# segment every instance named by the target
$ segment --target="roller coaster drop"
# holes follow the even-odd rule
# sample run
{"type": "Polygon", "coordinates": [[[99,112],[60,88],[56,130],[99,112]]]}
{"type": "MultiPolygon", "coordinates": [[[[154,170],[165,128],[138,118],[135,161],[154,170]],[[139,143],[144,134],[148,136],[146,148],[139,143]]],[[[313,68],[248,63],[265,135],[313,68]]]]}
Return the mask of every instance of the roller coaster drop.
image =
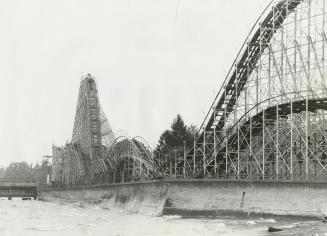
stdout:
{"type": "Polygon", "coordinates": [[[122,131],[114,134],[99,103],[96,84],[95,80],[91,75],[87,75],[81,82],[79,93],[73,132],[72,141],[61,147],[53,146],[52,175],[52,183],[56,186],[70,186],[120,182],[135,181],[151,179],[160,174],[158,168],[155,168],[153,160],[152,150],[144,139],[140,137],[130,138],[126,132],[122,131]]]}
{"type": "Polygon", "coordinates": [[[285,0],[270,3],[253,28],[233,64],[202,125],[193,146],[188,150],[176,171],[176,176],[203,178],[236,179],[267,179],[281,181],[285,180],[298,181],[318,181],[327,180],[327,126],[326,122],[327,100],[326,60],[325,56],[327,43],[326,30],[326,0],[285,0]]]}
{"type": "MultiPolygon", "coordinates": [[[[189,178],[246,179],[286,181],[327,181],[327,102],[326,55],[327,41],[326,30],[326,0],[283,0],[272,1],[258,19],[244,43],[210,109],[194,141],[194,145],[188,148],[174,165],[174,170],[167,173],[172,177],[189,178]]],[[[139,138],[129,138],[126,134],[114,135],[99,104],[95,82],[92,77],[88,76],[81,82],[72,142],[63,147],[53,147],[53,177],[56,182],[68,185],[103,182],[124,181],[143,179],[150,179],[158,173],[160,168],[154,165],[151,150],[144,140],[139,138]]]]}

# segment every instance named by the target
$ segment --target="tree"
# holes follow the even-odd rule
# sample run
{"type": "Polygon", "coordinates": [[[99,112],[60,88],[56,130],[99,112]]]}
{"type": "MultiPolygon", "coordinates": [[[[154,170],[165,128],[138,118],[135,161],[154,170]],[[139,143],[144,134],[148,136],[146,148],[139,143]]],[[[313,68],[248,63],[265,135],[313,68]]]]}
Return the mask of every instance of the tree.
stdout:
{"type": "Polygon", "coordinates": [[[178,114],[176,118],[174,120],[171,126],[171,130],[172,140],[173,141],[172,146],[174,146],[177,148],[184,145],[184,141],[186,141],[187,133],[187,128],[181,116],[178,114]]]}
{"type": "Polygon", "coordinates": [[[186,144],[187,147],[189,147],[193,145],[194,144],[194,140],[197,134],[198,130],[196,126],[192,124],[188,127],[187,128],[186,144]]]}
{"type": "MultiPolygon", "coordinates": [[[[47,179],[48,169],[49,168],[47,164],[43,161],[40,166],[40,164],[38,163],[35,164],[31,171],[32,171],[33,181],[39,184],[45,185],[47,183],[47,179]]],[[[50,173],[52,172],[50,171],[49,171],[50,173]]]]}
{"type": "Polygon", "coordinates": [[[46,184],[48,171],[48,167],[46,163],[42,161],[42,164],[36,163],[35,165],[31,164],[30,165],[26,162],[13,162],[6,168],[4,177],[7,181],[14,182],[34,182],[40,185],[42,184],[42,185],[46,184]]]}
{"type": "Polygon", "coordinates": [[[174,119],[170,130],[165,130],[161,135],[157,146],[154,152],[155,159],[158,163],[168,161],[173,161],[178,156],[183,155],[184,149],[184,144],[187,148],[193,144],[194,136],[196,134],[197,130],[196,126],[192,125],[188,127],[185,124],[180,114],[174,119]]]}
{"type": "Polygon", "coordinates": [[[33,181],[33,177],[31,171],[31,166],[26,162],[12,162],[6,169],[5,174],[5,178],[9,179],[10,181],[17,182],[23,181],[24,182],[29,182],[33,181]]]}

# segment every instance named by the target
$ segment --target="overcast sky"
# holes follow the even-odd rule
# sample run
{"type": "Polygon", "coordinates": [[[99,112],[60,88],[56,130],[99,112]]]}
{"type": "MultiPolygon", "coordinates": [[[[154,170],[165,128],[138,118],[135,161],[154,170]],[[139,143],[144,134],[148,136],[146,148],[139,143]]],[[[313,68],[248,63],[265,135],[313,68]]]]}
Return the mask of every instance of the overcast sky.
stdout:
{"type": "Polygon", "coordinates": [[[51,154],[51,144],[63,144],[71,138],[79,85],[82,76],[89,72],[96,77],[101,104],[114,131],[124,129],[132,136],[142,135],[152,147],[156,146],[160,134],[168,127],[179,112],[187,124],[200,125],[232,62],[254,22],[268,3],[268,0],[124,0],[58,0],[54,1],[38,0],[1,0],[0,5],[0,55],[1,85],[0,148],[1,152],[0,165],[7,165],[12,161],[25,161],[32,162],[41,161],[44,154],[51,154]]]}

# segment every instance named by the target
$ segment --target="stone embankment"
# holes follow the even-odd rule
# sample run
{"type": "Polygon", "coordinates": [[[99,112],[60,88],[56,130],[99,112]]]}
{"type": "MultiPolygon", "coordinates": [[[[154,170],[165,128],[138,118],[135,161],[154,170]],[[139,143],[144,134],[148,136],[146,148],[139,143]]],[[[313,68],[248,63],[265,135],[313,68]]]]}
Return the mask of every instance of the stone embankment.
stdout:
{"type": "Polygon", "coordinates": [[[166,180],[160,181],[134,183],[112,184],[98,186],[76,187],[66,188],[68,189],[44,190],[39,193],[40,199],[49,200],[58,198],[61,199],[86,202],[99,205],[104,208],[111,209],[120,209],[135,213],[159,215],[164,214],[197,215],[211,215],[234,214],[249,215],[253,214],[316,217],[323,217],[327,211],[327,183],[274,182],[264,181],[231,181],[209,180],[166,180]]]}

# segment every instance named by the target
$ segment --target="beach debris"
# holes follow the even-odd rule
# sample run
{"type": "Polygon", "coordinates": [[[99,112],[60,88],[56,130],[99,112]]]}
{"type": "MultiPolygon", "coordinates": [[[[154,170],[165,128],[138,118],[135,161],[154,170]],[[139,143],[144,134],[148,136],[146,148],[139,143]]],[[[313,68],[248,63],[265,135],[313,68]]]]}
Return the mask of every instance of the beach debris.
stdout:
{"type": "Polygon", "coordinates": [[[268,232],[275,232],[284,231],[282,229],[273,227],[268,227],[268,232]]]}

